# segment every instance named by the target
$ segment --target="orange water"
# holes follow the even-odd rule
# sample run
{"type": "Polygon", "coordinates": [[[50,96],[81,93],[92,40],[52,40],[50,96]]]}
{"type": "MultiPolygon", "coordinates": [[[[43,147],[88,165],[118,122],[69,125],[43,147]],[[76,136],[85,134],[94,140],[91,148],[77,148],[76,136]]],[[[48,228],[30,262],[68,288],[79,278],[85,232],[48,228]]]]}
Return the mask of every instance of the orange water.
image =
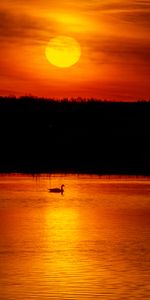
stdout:
{"type": "Polygon", "coordinates": [[[0,300],[48,300],[56,299],[71,300],[102,299],[106,300],[141,299],[150,299],[150,180],[143,178],[118,178],[112,177],[108,178],[95,176],[61,175],[36,177],[19,175],[0,175],[0,182],[0,300]],[[65,195],[48,193],[48,188],[59,186],[65,184],[65,195]]]}

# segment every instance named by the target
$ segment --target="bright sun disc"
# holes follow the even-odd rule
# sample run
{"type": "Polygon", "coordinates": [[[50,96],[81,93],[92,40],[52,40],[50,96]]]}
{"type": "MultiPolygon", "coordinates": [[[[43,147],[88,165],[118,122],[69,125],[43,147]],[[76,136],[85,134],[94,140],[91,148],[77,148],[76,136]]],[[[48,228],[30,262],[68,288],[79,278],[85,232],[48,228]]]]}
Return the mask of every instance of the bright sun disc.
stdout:
{"type": "Polygon", "coordinates": [[[45,53],[47,58],[50,63],[56,66],[61,68],[65,68],[70,67],[79,61],[81,54],[81,49],[79,44],[74,38],[65,36],[57,36],[59,37],[52,38],[48,44],[45,50],[45,53]]]}

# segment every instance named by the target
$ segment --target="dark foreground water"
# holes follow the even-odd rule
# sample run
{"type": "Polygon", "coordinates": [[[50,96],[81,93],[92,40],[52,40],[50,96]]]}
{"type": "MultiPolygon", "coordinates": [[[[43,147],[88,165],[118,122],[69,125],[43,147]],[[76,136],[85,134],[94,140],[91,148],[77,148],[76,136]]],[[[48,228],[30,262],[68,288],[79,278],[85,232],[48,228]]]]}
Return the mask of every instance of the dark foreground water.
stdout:
{"type": "Polygon", "coordinates": [[[0,175],[0,182],[0,300],[50,300],[55,299],[59,300],[96,299],[110,300],[131,299],[150,299],[150,180],[142,178],[104,178],[96,176],[59,175],[37,177],[18,175],[0,175]],[[65,184],[65,195],[48,193],[48,188],[59,186],[65,184]]]}

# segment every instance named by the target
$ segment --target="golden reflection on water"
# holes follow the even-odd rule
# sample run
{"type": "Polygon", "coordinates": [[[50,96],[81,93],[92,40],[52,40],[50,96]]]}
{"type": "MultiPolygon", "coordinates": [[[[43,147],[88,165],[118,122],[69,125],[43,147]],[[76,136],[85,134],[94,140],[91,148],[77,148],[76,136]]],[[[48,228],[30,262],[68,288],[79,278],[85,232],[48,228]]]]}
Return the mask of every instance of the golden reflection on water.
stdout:
{"type": "Polygon", "coordinates": [[[47,241],[48,243],[47,248],[51,254],[51,264],[46,266],[51,269],[49,271],[56,275],[57,280],[59,278],[57,283],[60,289],[62,294],[67,293],[68,287],[73,287],[74,283],[74,277],[76,273],[77,275],[79,271],[78,264],[79,258],[77,254],[76,248],[78,247],[79,233],[79,216],[76,210],[69,208],[59,208],[52,211],[47,211],[45,216],[46,234],[48,238],[47,241]]]}
{"type": "MultiPolygon", "coordinates": [[[[61,295],[67,295],[73,298],[74,292],[77,298],[80,293],[85,295],[86,300],[89,296],[91,299],[90,290],[93,289],[92,285],[95,284],[95,287],[92,293],[92,297],[100,291],[100,286],[107,276],[109,272],[102,265],[96,266],[94,255],[96,258],[98,251],[98,249],[95,244],[93,249],[88,248],[88,232],[86,232],[86,223],[88,220],[84,219],[84,223],[81,219],[80,210],[69,208],[58,208],[54,210],[46,212],[45,219],[47,241],[48,243],[47,248],[51,254],[51,263],[47,262],[46,265],[47,272],[47,276],[50,277],[52,272],[55,276],[55,282],[57,279],[57,290],[58,286],[61,291],[61,295]]],[[[93,245],[89,246],[93,248],[93,245]]]]}
{"type": "Polygon", "coordinates": [[[126,180],[102,179],[96,176],[69,176],[42,177],[36,180],[29,176],[9,176],[0,178],[0,188],[1,192],[0,205],[0,256],[1,272],[0,295],[2,300],[46,300],[63,299],[68,300],[91,299],[118,300],[123,299],[150,299],[150,286],[149,282],[150,274],[150,201],[150,181],[126,180]],[[60,186],[63,182],[66,186],[64,195],[55,195],[47,192],[49,187],[60,186]]]}
{"type": "Polygon", "coordinates": [[[71,208],[58,208],[46,212],[45,221],[46,229],[51,232],[51,237],[55,240],[60,240],[58,241],[64,240],[69,242],[71,239],[71,241],[75,241],[78,237],[79,216],[78,212],[75,209],[71,208]]]}

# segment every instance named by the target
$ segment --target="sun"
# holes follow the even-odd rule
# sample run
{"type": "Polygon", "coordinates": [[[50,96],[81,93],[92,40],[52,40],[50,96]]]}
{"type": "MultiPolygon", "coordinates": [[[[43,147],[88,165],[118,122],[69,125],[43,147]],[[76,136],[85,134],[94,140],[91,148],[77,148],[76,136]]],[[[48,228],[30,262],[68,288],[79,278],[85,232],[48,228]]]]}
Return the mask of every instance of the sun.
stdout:
{"type": "Polygon", "coordinates": [[[78,62],[80,58],[81,54],[81,49],[79,44],[74,38],[66,36],[58,36],[56,37],[51,39],[47,46],[45,50],[45,53],[46,57],[51,64],[60,68],[68,68],[72,66],[78,62]]]}

